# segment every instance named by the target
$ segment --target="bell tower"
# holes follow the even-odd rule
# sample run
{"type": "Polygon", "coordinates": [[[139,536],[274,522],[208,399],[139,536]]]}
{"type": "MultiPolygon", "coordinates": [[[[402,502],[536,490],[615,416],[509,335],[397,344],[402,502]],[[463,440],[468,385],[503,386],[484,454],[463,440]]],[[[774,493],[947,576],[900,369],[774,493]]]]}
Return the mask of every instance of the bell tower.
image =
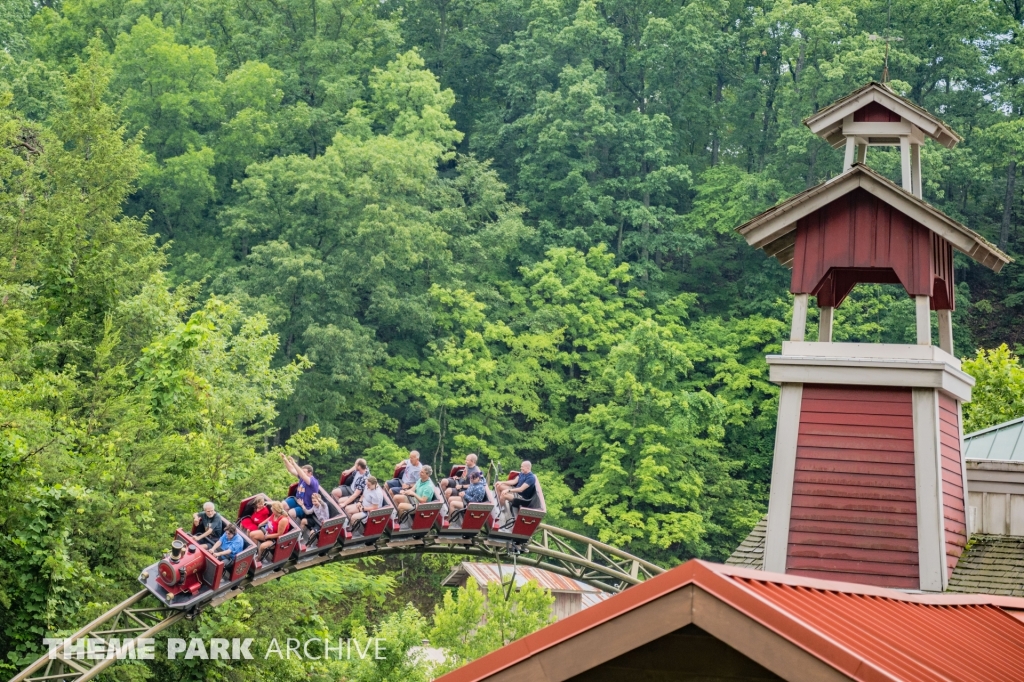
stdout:
{"type": "Polygon", "coordinates": [[[954,249],[996,271],[1011,260],[981,236],[922,201],[920,146],[928,138],[951,148],[961,139],[936,117],[877,83],[870,83],[805,120],[810,129],[835,147],[845,147],[844,173],[777,205],[736,229],[748,242],[792,269],[793,317],[790,340],[783,343],[782,354],[767,357],[772,381],[781,385],[764,561],[764,570],[897,588],[942,591],[967,541],[966,474],[963,458],[961,404],[970,400],[973,382],[953,353],[954,249]],[[857,283],[901,284],[916,306],[916,344],[833,343],[833,315],[857,283]],[[902,187],[867,167],[867,151],[870,146],[899,146],[902,160],[902,187]],[[807,311],[812,296],[819,309],[818,340],[805,339],[807,311]],[[937,311],[939,346],[932,345],[931,310],[937,311]]]}

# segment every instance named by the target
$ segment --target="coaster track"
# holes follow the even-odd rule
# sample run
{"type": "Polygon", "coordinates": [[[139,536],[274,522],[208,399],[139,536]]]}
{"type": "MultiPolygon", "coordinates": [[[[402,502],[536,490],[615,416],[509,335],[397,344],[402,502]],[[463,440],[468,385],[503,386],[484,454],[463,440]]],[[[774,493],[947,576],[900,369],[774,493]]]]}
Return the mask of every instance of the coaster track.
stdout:
{"type": "Polygon", "coordinates": [[[133,646],[137,640],[152,637],[181,620],[193,618],[200,611],[218,606],[248,589],[299,570],[358,557],[418,553],[438,553],[468,555],[502,561],[502,554],[511,554],[516,563],[541,568],[585,583],[603,591],[614,594],[663,572],[661,568],[623,551],[578,534],[542,523],[533,539],[521,548],[487,542],[486,536],[475,537],[470,544],[443,543],[432,537],[419,544],[395,546],[382,542],[370,551],[354,554],[338,551],[330,552],[317,560],[300,565],[290,564],[275,572],[245,581],[232,590],[218,595],[192,612],[169,608],[147,590],[141,590],[76,632],[54,650],[52,659],[48,652],[14,677],[10,682],[85,682],[93,679],[117,660],[113,657],[90,661],[86,654],[89,639],[105,642],[117,638],[123,651],[133,646]]]}

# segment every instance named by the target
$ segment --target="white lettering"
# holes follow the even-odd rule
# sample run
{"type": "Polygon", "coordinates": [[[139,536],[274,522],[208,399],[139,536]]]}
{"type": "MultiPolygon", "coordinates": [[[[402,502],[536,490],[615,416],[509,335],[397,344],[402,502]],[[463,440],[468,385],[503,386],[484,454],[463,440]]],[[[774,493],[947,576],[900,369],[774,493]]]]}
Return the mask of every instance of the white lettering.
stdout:
{"type": "Polygon", "coordinates": [[[378,660],[383,660],[384,656],[381,655],[381,651],[382,649],[386,650],[386,647],[382,647],[381,644],[382,641],[381,638],[375,638],[375,658],[378,660]]]}
{"type": "Polygon", "coordinates": [[[106,659],[111,659],[120,658],[120,638],[110,638],[107,640],[106,655],[106,659]]]}
{"type": "Polygon", "coordinates": [[[213,638],[210,643],[210,659],[215,660],[222,659],[227,661],[230,657],[229,652],[230,642],[228,639],[220,638],[213,638]]]}
{"type": "Polygon", "coordinates": [[[252,660],[253,657],[249,651],[249,648],[253,642],[253,638],[247,638],[240,644],[238,638],[232,638],[232,658],[235,660],[245,659],[246,660],[252,660]]]}
{"type": "Polygon", "coordinates": [[[85,654],[85,640],[80,638],[75,641],[67,640],[65,643],[65,656],[70,659],[71,658],[82,659],[85,654]]]}
{"type": "Polygon", "coordinates": [[[123,642],[118,651],[117,657],[120,659],[136,659],[136,641],[130,639],[123,642]]]}
{"type": "Polygon", "coordinates": [[[96,638],[88,638],[86,642],[86,648],[87,652],[86,657],[90,660],[102,660],[105,656],[105,648],[103,640],[96,638]]]}
{"type": "Polygon", "coordinates": [[[265,661],[272,652],[276,652],[279,658],[279,659],[283,658],[280,646],[276,638],[271,639],[271,644],[267,651],[265,655],[265,661]]]}
{"type": "Polygon", "coordinates": [[[186,652],[185,659],[190,660],[194,658],[199,658],[203,660],[208,660],[207,652],[203,640],[198,638],[191,638],[189,644],[188,651],[186,652]]]}
{"type": "Polygon", "coordinates": [[[155,638],[138,638],[136,641],[136,648],[139,660],[155,660],[155,638]]]}
{"type": "MultiPolygon", "coordinates": [[[[330,641],[326,637],[323,641],[324,645],[324,651],[323,658],[328,659],[330,658],[330,641]]],[[[337,653],[337,660],[342,660],[342,653],[344,649],[344,640],[339,638],[338,642],[337,653]]]]}
{"type": "Polygon", "coordinates": [[[299,648],[300,642],[298,639],[288,638],[287,641],[287,651],[286,656],[290,661],[290,656],[293,650],[296,654],[296,657],[299,658],[299,648]]]}
{"type": "Polygon", "coordinates": [[[186,643],[184,639],[178,638],[168,638],[167,643],[167,658],[171,660],[176,659],[178,653],[184,652],[186,648],[186,643]]]}
{"type": "Polygon", "coordinates": [[[360,647],[358,640],[355,641],[356,649],[360,659],[364,659],[368,654],[371,644],[370,640],[367,640],[365,650],[360,647]]]}
{"type": "Polygon", "coordinates": [[[64,644],[66,640],[62,638],[44,638],[43,641],[44,645],[48,647],[48,656],[51,661],[57,658],[57,650],[64,644]]]}

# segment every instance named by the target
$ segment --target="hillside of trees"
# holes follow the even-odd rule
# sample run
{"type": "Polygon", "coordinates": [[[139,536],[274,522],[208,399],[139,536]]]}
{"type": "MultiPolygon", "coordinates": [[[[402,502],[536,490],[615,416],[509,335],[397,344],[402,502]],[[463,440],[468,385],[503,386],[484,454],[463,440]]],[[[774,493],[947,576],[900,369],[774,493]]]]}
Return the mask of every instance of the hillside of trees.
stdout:
{"type": "MultiPolygon", "coordinates": [[[[206,499],[228,509],[249,494],[288,485],[278,452],[312,463],[328,482],[360,455],[384,475],[413,447],[438,470],[474,451],[507,471],[529,458],[543,480],[551,521],[669,567],[693,557],[722,560],[766,511],[777,395],[764,362],[789,330],[788,270],[746,245],[732,229],[759,212],[840,172],[842,155],[811,134],[800,120],[881,75],[887,50],[892,89],[943,118],[965,141],[950,151],[929,142],[922,150],[925,199],[1018,259],[996,275],[957,255],[956,349],[981,384],[967,416],[969,431],[1024,414],[1024,232],[1021,228],[1024,142],[1024,3],[1014,0],[189,0],[0,0],[0,615],[0,677],[40,651],[46,635],[69,632],[127,595],[137,575],[206,499]]],[[[428,636],[470,659],[542,624],[546,597],[527,593],[474,642],[458,642],[456,624],[478,623],[482,606],[470,590],[442,599],[436,578],[451,562],[427,558],[414,565],[369,561],[296,574],[181,627],[205,637],[283,637],[315,631],[343,637],[385,632],[406,649],[428,636]]],[[[112,680],[419,679],[425,672],[399,655],[385,664],[341,667],[311,662],[118,666],[112,680]]],[[[835,340],[914,342],[913,303],[899,287],[862,284],[837,312],[835,340]]],[[[896,179],[898,153],[872,147],[867,163],[896,179]]]]}

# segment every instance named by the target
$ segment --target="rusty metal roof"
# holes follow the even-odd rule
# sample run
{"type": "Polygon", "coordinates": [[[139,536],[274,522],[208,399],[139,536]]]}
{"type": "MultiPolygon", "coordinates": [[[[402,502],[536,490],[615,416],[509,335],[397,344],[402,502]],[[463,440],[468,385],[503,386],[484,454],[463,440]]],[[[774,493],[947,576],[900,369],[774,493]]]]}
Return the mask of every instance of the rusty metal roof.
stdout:
{"type": "MultiPolygon", "coordinates": [[[[882,588],[777,574],[693,560],[479,659],[439,679],[445,682],[480,682],[502,673],[513,674],[512,668],[526,673],[534,656],[540,656],[593,629],[603,627],[628,614],[645,609],[677,591],[690,586],[806,652],[848,678],[865,682],[955,680],[966,682],[1020,679],[1024,668],[1024,624],[1018,618],[1024,611],[1024,599],[986,595],[910,594],[882,588]]],[[[699,625],[697,609],[691,621],[699,625]]]]}
{"type": "Polygon", "coordinates": [[[543,569],[526,566],[514,567],[510,564],[462,562],[441,582],[443,586],[453,587],[462,585],[468,576],[472,576],[479,585],[494,583],[506,583],[514,574],[517,590],[530,581],[534,581],[553,593],[583,593],[594,596],[588,601],[595,603],[610,596],[594,587],[567,577],[543,569]]]}

